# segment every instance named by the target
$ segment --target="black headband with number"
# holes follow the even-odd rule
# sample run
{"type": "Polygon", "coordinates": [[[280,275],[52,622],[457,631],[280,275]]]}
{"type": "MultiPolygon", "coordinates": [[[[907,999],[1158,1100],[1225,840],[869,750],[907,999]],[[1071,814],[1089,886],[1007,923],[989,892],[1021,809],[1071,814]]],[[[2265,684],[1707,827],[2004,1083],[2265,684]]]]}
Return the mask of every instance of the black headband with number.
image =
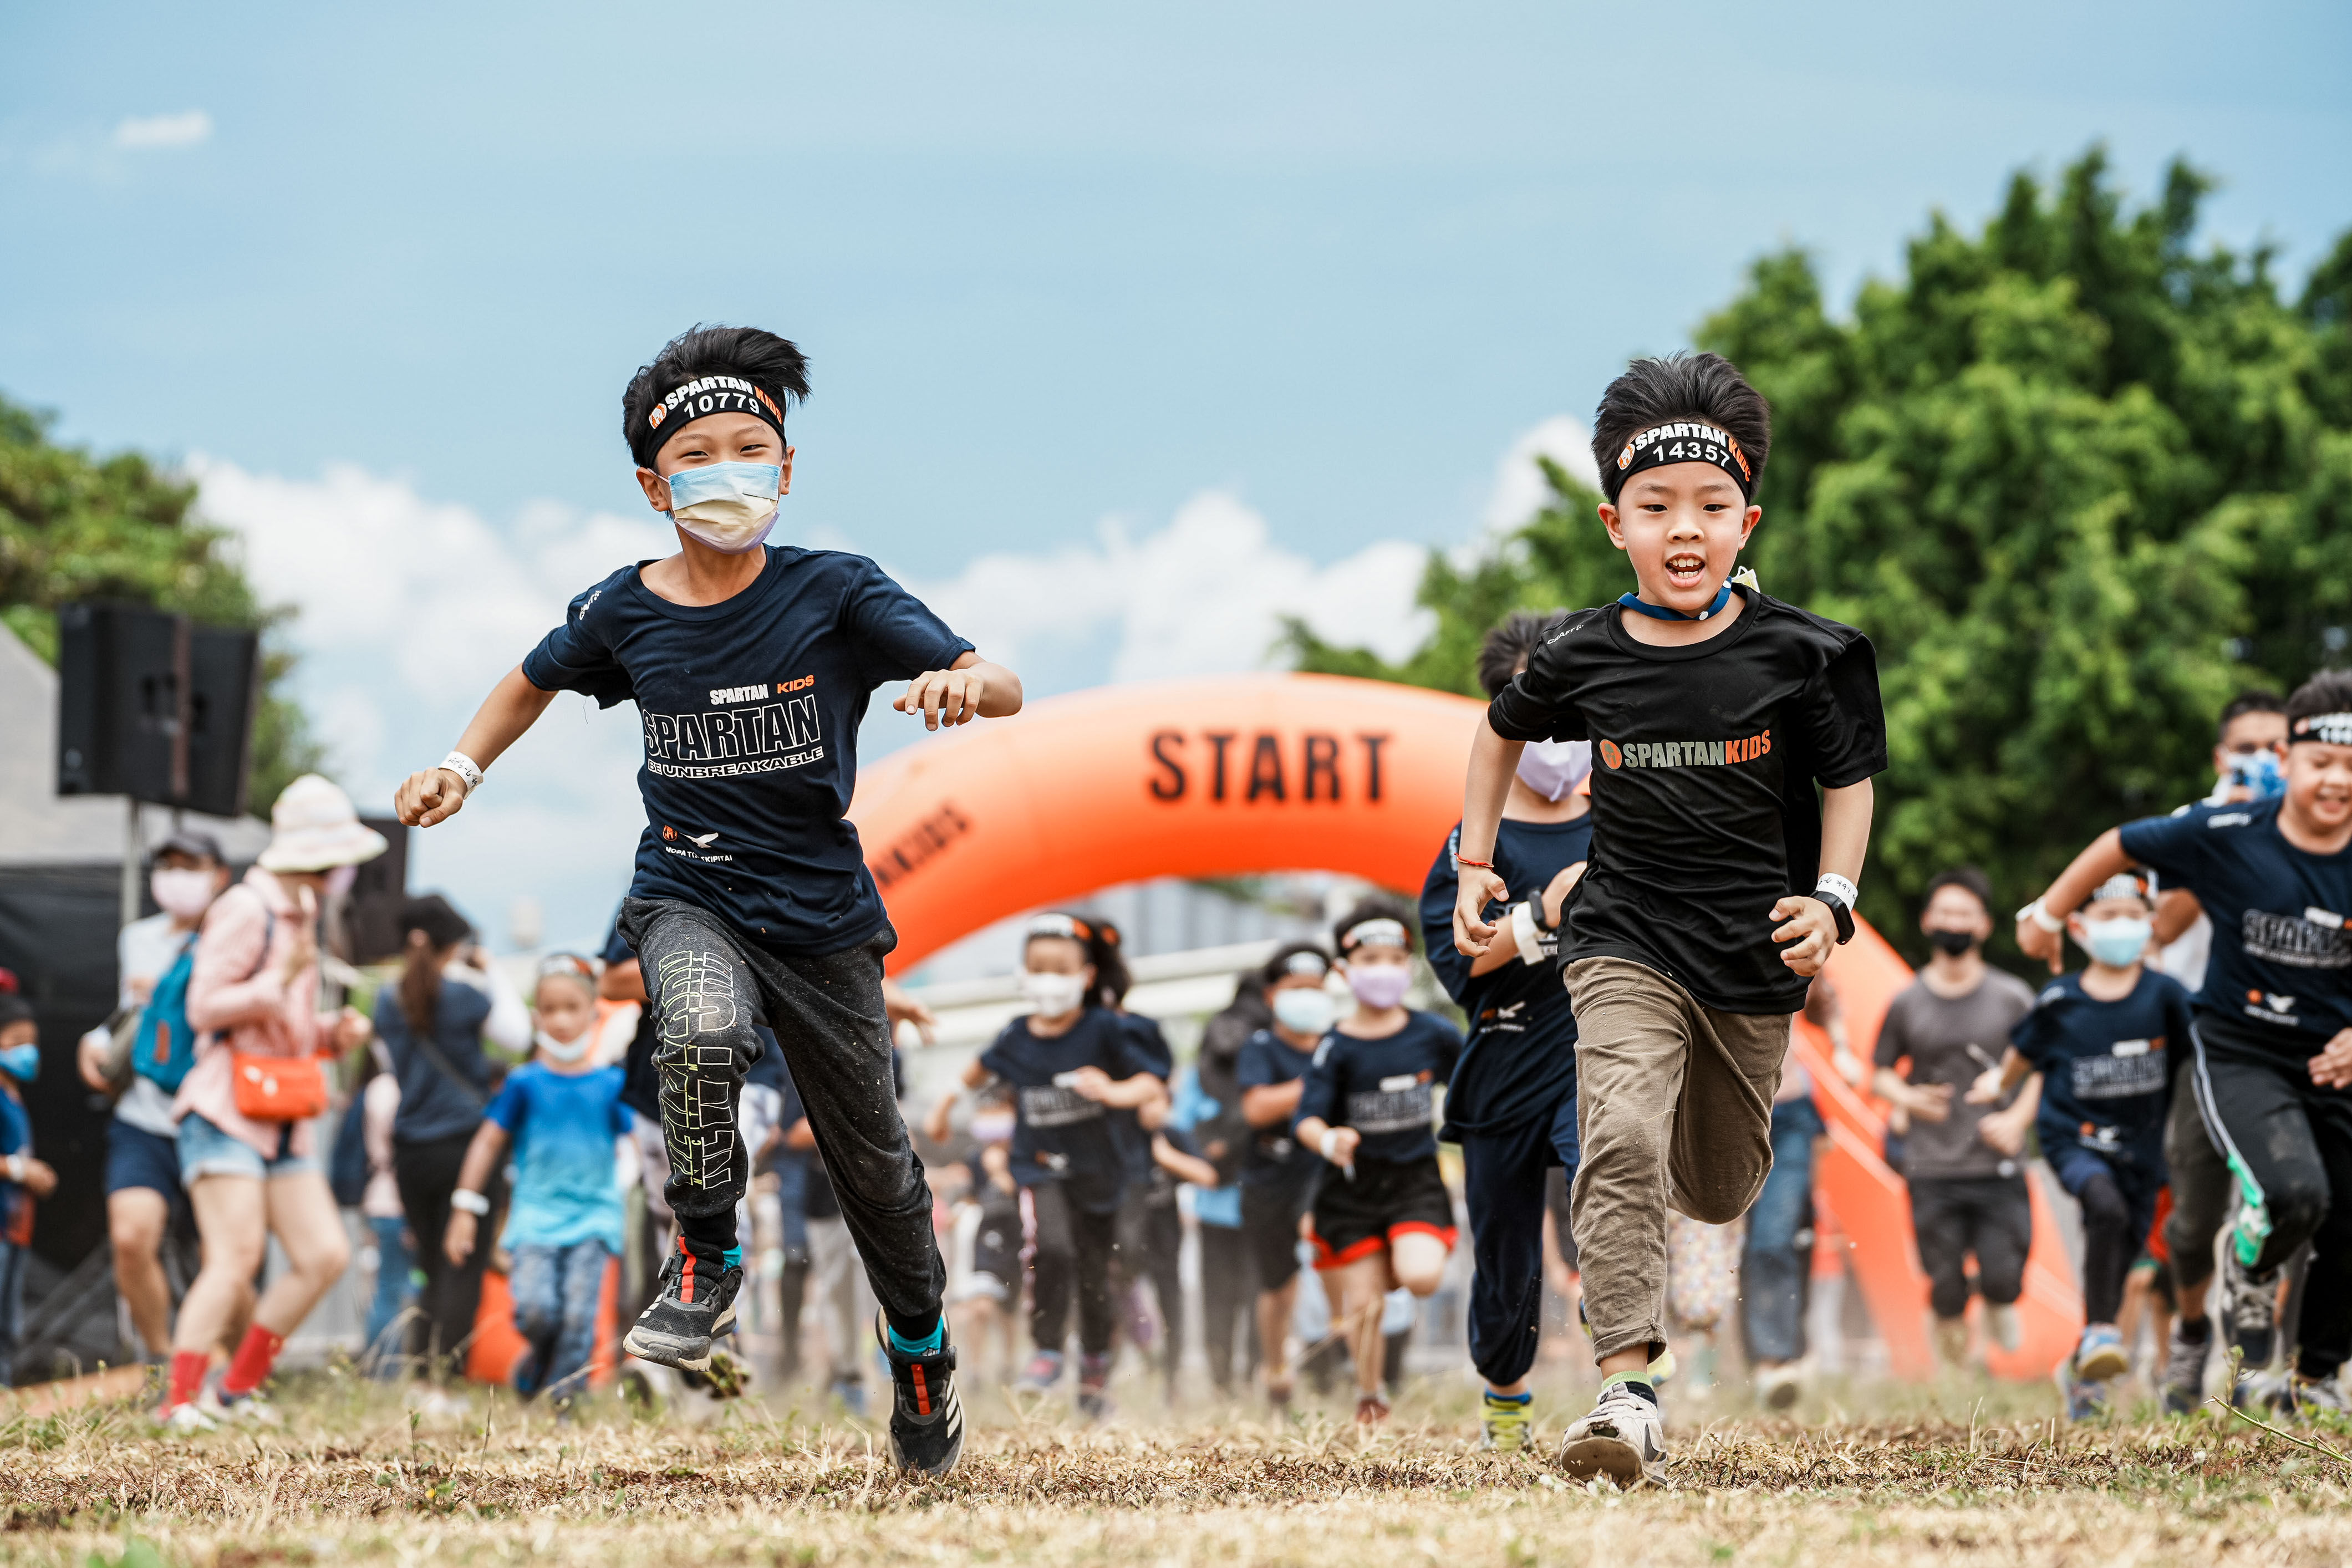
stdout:
{"type": "Polygon", "coordinates": [[[1613,463],[1602,471],[1603,487],[1612,504],[1628,479],[1646,468],[1685,462],[1705,462],[1719,468],[1738,485],[1744,498],[1752,500],[1756,478],[1748,456],[1735,437],[1714,424],[1694,420],[1676,420],[1645,429],[1629,439],[1613,463]]]}
{"type": "Polygon", "coordinates": [[[747,380],[729,375],[709,375],[693,380],[671,390],[653,404],[641,427],[631,432],[632,453],[640,467],[653,468],[656,455],[668,438],[695,419],[717,413],[745,413],[772,425],[782,444],[785,422],[781,406],[770,394],[747,380]]]}

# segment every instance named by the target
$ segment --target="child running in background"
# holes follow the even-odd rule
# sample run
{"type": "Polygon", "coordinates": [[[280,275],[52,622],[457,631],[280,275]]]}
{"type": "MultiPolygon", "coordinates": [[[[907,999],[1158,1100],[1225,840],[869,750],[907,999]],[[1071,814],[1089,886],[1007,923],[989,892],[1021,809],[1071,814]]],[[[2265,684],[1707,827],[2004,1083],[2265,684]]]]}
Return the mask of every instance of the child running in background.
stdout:
{"type": "Polygon", "coordinates": [[[1278,1410],[1288,1406],[1295,1375],[1287,1365],[1287,1343],[1297,1297],[1298,1252],[1302,1222],[1314,1199],[1324,1163],[1313,1148],[1302,1146],[1292,1133],[1306,1072],[1337,1011],[1327,984],[1332,963],[1319,945],[1296,942],[1276,951],[1264,970],[1265,994],[1274,1023],[1251,1034],[1239,1051],[1235,1074],[1244,1121],[1254,1132],[1241,1174],[1240,1217],[1243,1242],[1255,1268],[1258,1334],[1267,1399],[1278,1410]]]}
{"type": "Polygon", "coordinates": [[[1029,922],[1020,986],[1034,1012],[1013,1020],[963,1075],[966,1086],[977,1089],[994,1076],[1015,1090],[1016,1120],[1010,1161],[1013,1181],[1022,1188],[1033,1260],[1032,1359],[1020,1382],[1024,1392],[1046,1393],[1061,1382],[1071,1308],[1075,1297],[1081,1350],[1078,1408],[1089,1419],[1107,1415],[1113,1329],[1109,1271],[1127,1168],[1108,1110],[1141,1108],[1160,1100],[1164,1089],[1122,1017],[1099,1005],[1099,973],[1116,956],[1091,923],[1073,915],[1050,912],[1029,922]]]}
{"type": "Polygon", "coordinates": [[[528,1395],[545,1390],[568,1405],[593,1352],[597,1310],[608,1263],[623,1251],[623,1208],[615,1160],[615,1142],[630,1133],[630,1114],[620,1101],[624,1068],[595,1066],[589,1053],[594,1038],[597,975],[586,959],[559,954],[541,963],[534,1003],[536,1055],[510,1075],[488,1107],[464,1160],[444,1243],[452,1264],[464,1265],[477,1245],[478,1222],[491,1206],[484,1194],[511,1141],[515,1175],[502,1241],[512,1256],[510,1280],[517,1328],[532,1349],[531,1360],[518,1373],[517,1390],[528,1395]]]}
{"type": "Polygon", "coordinates": [[[11,1386],[22,1329],[26,1268],[37,1201],[55,1191],[58,1179],[53,1169],[34,1155],[32,1127],[19,1087],[37,1078],[40,1063],[37,1025],[33,1008],[18,995],[0,993],[0,1387],[11,1386]]]}
{"type": "MultiPolygon", "coordinates": [[[[985,1382],[1003,1382],[1010,1375],[1014,1358],[1014,1322],[1023,1280],[1021,1256],[1024,1239],[1019,1186],[1012,1175],[1011,1147],[1017,1118],[1010,1090],[1001,1085],[986,1094],[975,1109],[967,1130],[975,1146],[968,1161],[969,1183],[957,1201],[949,1306],[958,1323],[958,1342],[976,1351],[971,1373],[985,1382]]],[[[935,1143],[948,1142],[948,1117],[936,1113],[928,1131],[935,1143]]],[[[940,1101],[942,1113],[953,1101],[940,1101]]]]}
{"type": "MultiPolygon", "coordinates": [[[[2143,818],[2101,834],[2018,919],[2019,945],[2030,956],[2056,962],[2065,919],[2118,872],[2140,867],[2194,894],[2212,924],[2211,954],[2193,1005],[2194,1087],[2205,1122],[2234,1180],[2235,1212],[2221,1264],[2222,1310],[2248,1368],[2270,1362],[2280,1269],[2306,1240],[2314,1246],[2294,1370],[2276,1399],[2290,1412],[2348,1407],[2336,1377],[2352,1350],[2352,672],[2326,671],[2298,688],[2286,703],[2285,793],[2267,799],[2199,805],[2177,816],[2143,818]]],[[[2180,1360],[2194,1363],[2212,1332],[2192,1275],[2200,1264],[2174,1249],[2182,1317],[2174,1330],[2180,1360]]]]}
{"type": "Polygon", "coordinates": [[[1390,1292],[1401,1287],[1420,1299],[1435,1292],[1456,1237],[1452,1200],[1439,1171],[1433,1123],[1433,1089],[1450,1079],[1462,1049],[1462,1037],[1442,1018],[1404,1007],[1412,949],[1408,910],[1388,899],[1360,903],[1336,929],[1341,967],[1358,1005],[1325,1035],[1302,1081],[1294,1136],[1337,1169],[1326,1174],[1313,1203],[1311,1236],[1318,1270],[1336,1289],[1335,1327],[1348,1341],[1358,1383],[1357,1421],[1369,1426],[1385,1420],[1383,1310],[1390,1292]]]}
{"type": "Polygon", "coordinates": [[[2117,1326],[2126,1280],[2155,1220],[2158,1191],[2164,1184],[2163,1141],[2169,1100],[2169,1062],[2190,1048],[2189,995],[2179,983],[2142,964],[2152,936],[2153,893],[2147,879],[2126,872],[2109,878],[2068,921],[2069,931],[2091,959],[2085,969],[2053,981],[2040,993],[2033,1010],[2013,1026],[2003,1060],[1980,1075],[1967,1095],[1970,1104],[1993,1104],[2031,1073],[2042,1079],[2035,1127],[2041,1148],[2062,1185],[2081,1205],[2084,1241],[2084,1295],[2087,1322],[2064,1380],[2070,1419],[2083,1420],[2105,1412],[2109,1383],[2130,1369],[2129,1352],[2117,1326]]]}

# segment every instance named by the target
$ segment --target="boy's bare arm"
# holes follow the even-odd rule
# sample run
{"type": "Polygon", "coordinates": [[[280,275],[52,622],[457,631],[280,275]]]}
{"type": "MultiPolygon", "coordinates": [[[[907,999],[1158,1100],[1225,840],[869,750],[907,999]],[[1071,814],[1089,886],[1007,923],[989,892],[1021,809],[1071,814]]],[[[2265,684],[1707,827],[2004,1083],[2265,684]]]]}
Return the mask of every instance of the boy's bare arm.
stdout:
{"type": "MultiPolygon", "coordinates": [[[[1864,779],[1853,784],[1824,790],[1820,872],[1858,883],[1866,855],[1874,796],[1871,780],[1864,779]]],[[[1821,972],[1837,942],[1836,921],[1828,905],[1809,895],[1795,895],[1778,900],[1771,911],[1772,920],[1785,921],[1772,931],[1772,940],[1784,944],[1781,959],[1796,973],[1809,977],[1821,972]]]]}
{"type": "Polygon", "coordinates": [[[946,670],[924,672],[909,683],[908,691],[893,702],[898,711],[922,714],[928,731],[965,723],[975,718],[1004,718],[1019,712],[1024,700],[1020,678],[1007,668],[981,659],[975,652],[965,652],[946,670]]]}
{"type": "Polygon", "coordinates": [[[1487,903],[1508,898],[1508,889],[1494,871],[1467,862],[1491,862],[1503,809],[1525,742],[1501,738],[1483,714],[1475,734],[1466,774],[1465,799],[1457,848],[1459,882],[1454,917],[1454,944],[1459,952],[1475,957],[1486,954],[1498,929],[1482,917],[1487,903]]]}
{"type": "MultiPolygon", "coordinates": [[[[535,722],[556,694],[533,686],[519,665],[499,680],[467,726],[456,749],[484,771],[535,722]]],[[[406,826],[430,826],[455,815],[462,806],[467,789],[462,777],[446,768],[436,767],[414,773],[399,786],[395,795],[395,816],[406,826]]]]}

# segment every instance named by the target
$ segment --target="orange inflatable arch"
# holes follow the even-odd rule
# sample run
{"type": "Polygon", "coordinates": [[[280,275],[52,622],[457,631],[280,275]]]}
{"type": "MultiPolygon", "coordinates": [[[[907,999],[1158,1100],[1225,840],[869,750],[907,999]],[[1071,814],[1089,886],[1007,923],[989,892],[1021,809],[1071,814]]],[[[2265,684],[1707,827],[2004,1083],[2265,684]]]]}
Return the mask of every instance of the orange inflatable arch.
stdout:
{"type": "MultiPolygon", "coordinates": [[[[1337,870],[1415,894],[1460,808],[1465,757],[1484,704],[1457,695],[1341,677],[1277,674],[1122,686],[1041,700],[1013,720],[980,721],[898,752],[861,772],[851,815],[900,939],[887,968],[900,973],[961,936],[1028,909],[1078,898],[1106,886],[1158,877],[1223,877],[1289,870],[1337,870]]],[[[1906,1189],[1882,1161],[1884,1106],[1845,1086],[1830,1068],[1827,1044],[1807,1026],[1799,1040],[1832,1135],[1816,1189],[1852,1246],[1856,1275],[1898,1374],[1923,1377],[1934,1370],[1925,1322],[1927,1283],[1913,1246],[1906,1189]]],[[[1992,1364],[2008,1377],[2044,1376],[2070,1352],[2083,1322],[2073,1272],[2040,1190],[2024,1310],[2026,1343],[1992,1364]]],[[[1867,1059],[1888,1002],[1911,973],[1891,947],[1867,929],[1833,963],[1854,1049],[1867,1059]]]]}

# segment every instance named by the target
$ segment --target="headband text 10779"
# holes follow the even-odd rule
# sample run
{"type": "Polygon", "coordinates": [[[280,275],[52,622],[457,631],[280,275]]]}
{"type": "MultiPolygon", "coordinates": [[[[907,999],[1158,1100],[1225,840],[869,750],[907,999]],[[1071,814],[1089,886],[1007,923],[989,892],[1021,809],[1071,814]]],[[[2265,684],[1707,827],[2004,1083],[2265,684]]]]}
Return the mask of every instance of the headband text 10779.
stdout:
{"type": "Polygon", "coordinates": [[[1752,499],[1756,479],[1748,456],[1732,436],[1715,425],[1702,421],[1674,420],[1640,432],[1629,439],[1604,479],[1612,501],[1632,476],[1650,468],[1692,461],[1706,462],[1720,468],[1739,488],[1744,498],[1752,499]]]}
{"type": "Polygon", "coordinates": [[[2340,745],[2352,745],[2352,710],[2305,716],[2293,723],[2290,742],[2315,742],[2340,745]]]}
{"type": "Polygon", "coordinates": [[[692,420],[718,413],[745,413],[772,426],[782,442],[784,433],[783,413],[772,396],[747,380],[729,375],[709,375],[688,382],[667,393],[649,409],[643,430],[637,433],[635,455],[642,466],[651,467],[662,445],[692,420]]]}

